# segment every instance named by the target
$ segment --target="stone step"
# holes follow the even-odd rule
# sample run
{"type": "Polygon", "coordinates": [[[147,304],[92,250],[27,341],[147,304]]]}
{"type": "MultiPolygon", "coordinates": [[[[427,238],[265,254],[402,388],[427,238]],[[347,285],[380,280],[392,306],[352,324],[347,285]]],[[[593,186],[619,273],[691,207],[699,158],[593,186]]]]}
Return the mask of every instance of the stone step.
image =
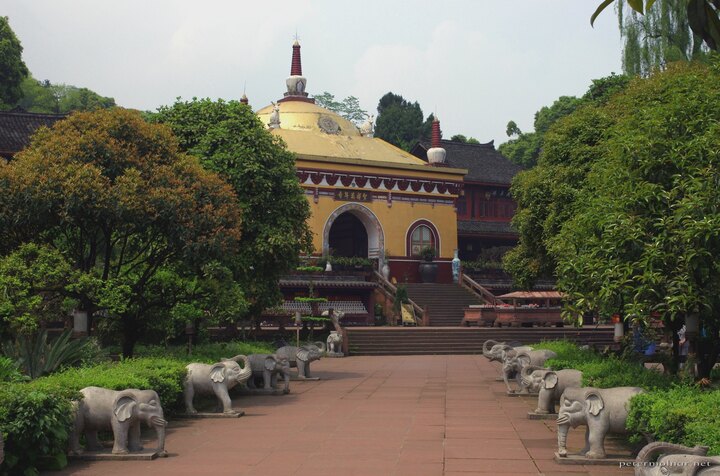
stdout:
{"type": "Polygon", "coordinates": [[[347,329],[351,355],[411,355],[434,354],[476,354],[482,352],[482,344],[488,339],[500,341],[516,341],[525,344],[542,341],[564,338],[583,344],[598,346],[613,344],[613,329],[609,326],[604,327],[577,329],[568,327],[560,328],[441,328],[422,327],[418,328],[375,328],[347,329]]]}

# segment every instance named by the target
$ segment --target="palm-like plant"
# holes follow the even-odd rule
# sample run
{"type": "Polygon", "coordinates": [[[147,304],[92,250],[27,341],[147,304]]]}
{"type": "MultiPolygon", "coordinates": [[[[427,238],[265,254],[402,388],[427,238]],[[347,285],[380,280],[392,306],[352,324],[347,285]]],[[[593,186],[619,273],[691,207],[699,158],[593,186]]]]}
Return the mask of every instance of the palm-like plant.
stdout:
{"type": "Polygon", "coordinates": [[[48,341],[47,330],[42,330],[34,336],[19,336],[14,343],[5,344],[2,351],[8,356],[15,359],[21,371],[32,379],[55,372],[63,366],[74,364],[81,360],[87,349],[88,342],[86,338],[71,340],[72,333],[71,329],[65,330],[56,340],[48,341]]]}

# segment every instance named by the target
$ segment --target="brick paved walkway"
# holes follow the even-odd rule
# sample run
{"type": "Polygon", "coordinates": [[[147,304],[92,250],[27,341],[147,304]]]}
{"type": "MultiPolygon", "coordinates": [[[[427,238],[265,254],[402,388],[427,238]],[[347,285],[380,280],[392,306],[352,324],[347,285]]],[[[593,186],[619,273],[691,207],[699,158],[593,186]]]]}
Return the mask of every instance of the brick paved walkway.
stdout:
{"type": "MultiPolygon", "coordinates": [[[[238,397],[234,405],[247,413],[240,419],[173,421],[169,428],[166,447],[171,457],[148,462],[114,462],[72,463],[62,474],[85,475],[306,475],[310,476],[365,475],[372,476],[395,475],[423,476],[428,475],[511,474],[578,475],[629,474],[633,472],[605,466],[559,466],[552,461],[556,443],[553,421],[529,421],[525,414],[535,402],[528,398],[506,397],[503,382],[495,382],[499,367],[480,356],[440,356],[353,357],[342,359],[324,359],[313,364],[314,373],[324,379],[317,382],[292,382],[290,396],[238,397]]],[[[583,429],[571,430],[568,446],[572,449],[582,446],[583,429]]]]}

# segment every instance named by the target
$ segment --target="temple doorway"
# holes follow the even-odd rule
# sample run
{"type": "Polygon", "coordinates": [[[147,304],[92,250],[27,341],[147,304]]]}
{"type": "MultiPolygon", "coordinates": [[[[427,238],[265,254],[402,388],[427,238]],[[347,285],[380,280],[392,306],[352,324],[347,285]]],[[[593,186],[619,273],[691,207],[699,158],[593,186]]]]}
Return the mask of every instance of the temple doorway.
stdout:
{"type": "Polygon", "coordinates": [[[364,225],[359,218],[350,212],[345,212],[335,219],[330,229],[329,238],[329,246],[334,256],[341,257],[355,257],[368,258],[368,235],[364,225]]]}

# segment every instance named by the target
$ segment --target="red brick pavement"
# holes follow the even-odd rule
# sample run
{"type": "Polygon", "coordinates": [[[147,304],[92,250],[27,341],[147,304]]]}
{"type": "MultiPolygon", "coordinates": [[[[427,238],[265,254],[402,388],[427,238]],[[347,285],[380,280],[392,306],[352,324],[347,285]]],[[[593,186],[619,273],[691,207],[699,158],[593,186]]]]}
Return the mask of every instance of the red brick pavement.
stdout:
{"type": "MultiPolygon", "coordinates": [[[[313,372],[323,380],[315,382],[291,382],[291,394],[282,396],[242,396],[234,400],[235,407],[245,410],[246,415],[239,419],[177,420],[170,423],[166,445],[171,457],[148,462],[74,462],[60,474],[85,475],[252,475],[365,476],[400,475],[417,476],[491,474],[531,475],[596,475],[633,473],[616,467],[556,465],[553,460],[556,443],[553,421],[529,421],[525,416],[535,403],[532,399],[506,397],[503,383],[494,381],[500,368],[480,356],[459,355],[455,356],[402,356],[325,359],[313,364],[313,372]]],[[[582,447],[584,429],[571,430],[568,444],[571,449],[582,447]]]]}

